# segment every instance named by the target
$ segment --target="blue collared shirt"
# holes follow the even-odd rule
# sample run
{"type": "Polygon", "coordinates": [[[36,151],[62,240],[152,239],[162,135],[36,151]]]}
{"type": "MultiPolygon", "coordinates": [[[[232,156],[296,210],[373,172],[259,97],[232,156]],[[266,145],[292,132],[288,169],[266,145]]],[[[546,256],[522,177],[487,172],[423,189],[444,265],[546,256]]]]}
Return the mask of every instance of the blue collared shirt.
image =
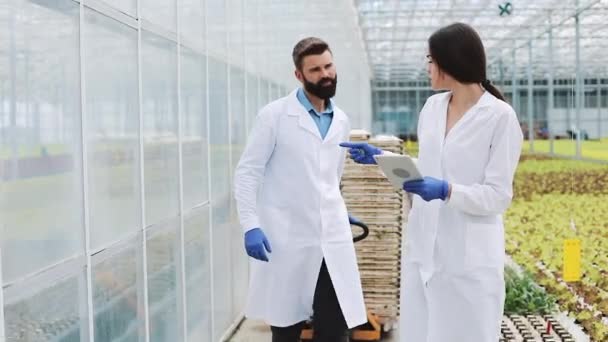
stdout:
{"type": "Polygon", "coordinates": [[[297,92],[297,98],[309,113],[318,127],[321,137],[324,139],[330,127],[333,117],[333,105],[332,100],[328,101],[327,105],[324,111],[320,113],[318,113],[309,100],[301,87],[297,92]]]}

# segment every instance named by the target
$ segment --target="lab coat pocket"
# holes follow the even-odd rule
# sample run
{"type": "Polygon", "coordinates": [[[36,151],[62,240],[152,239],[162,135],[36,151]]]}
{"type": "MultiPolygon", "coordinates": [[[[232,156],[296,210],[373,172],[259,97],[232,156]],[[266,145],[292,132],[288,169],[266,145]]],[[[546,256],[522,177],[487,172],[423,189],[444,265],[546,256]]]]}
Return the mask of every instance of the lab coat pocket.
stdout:
{"type": "Polygon", "coordinates": [[[465,256],[465,263],[467,268],[484,267],[502,267],[504,264],[504,235],[500,224],[493,222],[491,223],[486,220],[482,220],[476,219],[467,221],[465,256]]]}

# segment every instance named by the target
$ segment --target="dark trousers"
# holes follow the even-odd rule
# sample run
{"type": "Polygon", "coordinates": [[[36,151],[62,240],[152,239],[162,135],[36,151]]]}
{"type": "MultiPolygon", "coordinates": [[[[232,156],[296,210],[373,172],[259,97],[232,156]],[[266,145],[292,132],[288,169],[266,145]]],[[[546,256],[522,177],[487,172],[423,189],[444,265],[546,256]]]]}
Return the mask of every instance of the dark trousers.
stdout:
{"type": "MultiPolygon", "coordinates": [[[[313,327],[314,331],[313,342],[348,342],[348,328],[336,295],[325,261],[323,261],[316,286],[313,303],[313,327]]],[[[300,335],[303,329],[305,322],[301,322],[288,327],[271,327],[272,333],[272,342],[296,342],[300,341],[300,335]]]]}

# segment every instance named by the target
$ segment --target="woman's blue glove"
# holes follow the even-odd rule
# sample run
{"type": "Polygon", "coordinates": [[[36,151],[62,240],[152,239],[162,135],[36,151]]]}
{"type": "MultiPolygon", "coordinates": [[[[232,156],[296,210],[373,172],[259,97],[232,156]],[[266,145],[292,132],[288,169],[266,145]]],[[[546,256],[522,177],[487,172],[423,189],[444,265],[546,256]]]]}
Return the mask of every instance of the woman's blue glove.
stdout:
{"type": "Polygon", "coordinates": [[[449,190],[449,184],[445,181],[430,177],[425,177],[421,180],[416,180],[404,182],[403,186],[403,190],[412,193],[419,195],[422,199],[428,202],[435,199],[439,199],[444,200],[447,198],[449,190]]]}
{"type": "Polygon", "coordinates": [[[373,156],[382,154],[382,150],[370,144],[366,143],[362,143],[342,142],[339,146],[349,148],[349,152],[351,156],[354,161],[360,164],[377,164],[373,156]]]}
{"type": "Polygon", "coordinates": [[[254,228],[254,229],[247,231],[244,238],[245,244],[245,248],[249,256],[258,260],[268,262],[269,260],[266,254],[266,250],[270,253],[272,252],[270,244],[266,237],[261,228],[254,228]]]}

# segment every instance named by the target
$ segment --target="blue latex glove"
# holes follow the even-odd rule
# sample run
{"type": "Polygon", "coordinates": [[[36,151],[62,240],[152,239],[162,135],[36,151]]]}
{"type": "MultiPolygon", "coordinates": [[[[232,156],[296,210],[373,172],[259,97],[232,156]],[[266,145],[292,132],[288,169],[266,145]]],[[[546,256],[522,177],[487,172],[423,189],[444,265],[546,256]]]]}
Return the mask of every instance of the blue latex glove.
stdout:
{"type": "Polygon", "coordinates": [[[349,223],[352,224],[356,224],[361,222],[356,218],[352,216],[349,214],[348,213],[349,223]]]}
{"type": "Polygon", "coordinates": [[[249,256],[258,260],[268,262],[268,258],[266,254],[266,250],[270,253],[272,252],[270,244],[266,237],[261,228],[254,228],[254,229],[247,231],[244,238],[245,244],[245,248],[249,256]]]}
{"type": "Polygon", "coordinates": [[[372,156],[382,154],[382,150],[370,144],[364,143],[342,142],[339,146],[349,148],[349,152],[351,156],[354,161],[360,164],[376,164],[376,160],[372,156]]]}
{"type": "Polygon", "coordinates": [[[437,199],[445,200],[447,197],[449,189],[449,184],[445,181],[430,177],[425,177],[421,180],[417,180],[404,182],[403,186],[403,190],[412,193],[419,195],[422,199],[428,202],[429,201],[437,199]]]}

